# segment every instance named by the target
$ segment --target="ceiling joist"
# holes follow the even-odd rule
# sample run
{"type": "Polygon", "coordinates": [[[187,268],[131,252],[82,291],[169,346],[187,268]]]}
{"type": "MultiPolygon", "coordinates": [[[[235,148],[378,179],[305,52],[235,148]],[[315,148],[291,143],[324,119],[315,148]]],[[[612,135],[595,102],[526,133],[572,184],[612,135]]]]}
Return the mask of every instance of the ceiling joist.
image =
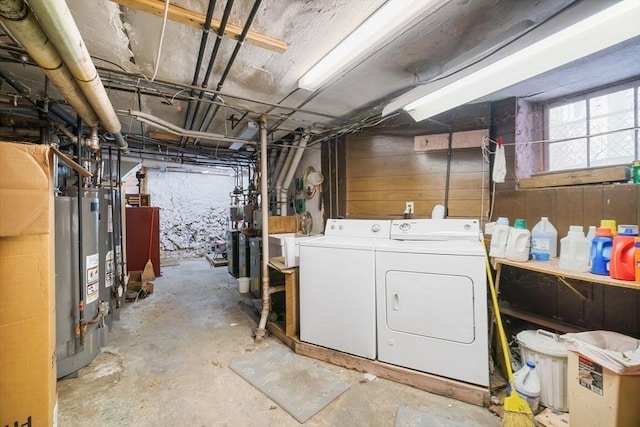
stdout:
{"type": "MultiPolygon", "coordinates": [[[[167,14],[167,19],[186,25],[201,29],[205,22],[205,16],[174,5],[170,4],[167,14]]],[[[285,52],[288,48],[288,43],[284,41],[252,31],[248,31],[246,39],[246,43],[279,53],[285,52]]],[[[161,0],[110,0],[122,6],[152,14],[162,17],[164,13],[165,2],[161,0]]],[[[231,38],[236,40],[240,38],[243,28],[239,26],[227,23],[224,34],[225,37],[231,38]]],[[[214,18],[211,22],[211,30],[218,31],[220,27],[221,21],[214,18]]]]}

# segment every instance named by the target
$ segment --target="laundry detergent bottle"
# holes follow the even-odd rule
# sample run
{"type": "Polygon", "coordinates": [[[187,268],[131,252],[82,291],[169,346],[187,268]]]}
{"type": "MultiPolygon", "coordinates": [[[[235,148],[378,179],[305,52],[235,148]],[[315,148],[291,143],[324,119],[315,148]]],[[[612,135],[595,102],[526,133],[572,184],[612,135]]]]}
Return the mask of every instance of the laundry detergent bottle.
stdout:
{"type": "Polygon", "coordinates": [[[613,240],[609,273],[612,278],[622,280],[635,281],[635,239],[638,235],[638,226],[634,225],[620,225],[618,228],[618,234],[613,240]]]}
{"type": "Polygon", "coordinates": [[[540,400],[541,390],[541,384],[540,379],[535,368],[536,368],[535,362],[531,361],[527,361],[525,366],[523,367],[514,374],[514,379],[516,391],[522,398],[526,400],[531,410],[534,414],[537,412],[540,400]]]}
{"type": "Polygon", "coordinates": [[[531,231],[531,252],[537,260],[536,254],[546,254],[550,257],[553,258],[557,256],[557,248],[558,234],[556,228],[551,223],[547,217],[542,217],[540,221],[535,225],[531,231]]]}
{"type": "Polygon", "coordinates": [[[585,236],[583,232],[583,227],[572,225],[569,229],[567,236],[561,239],[561,249],[559,263],[559,268],[562,270],[578,272],[585,272],[589,271],[589,265],[591,250],[589,241],[585,236]]]}
{"type": "Polygon", "coordinates": [[[609,276],[609,269],[613,239],[611,229],[604,227],[598,227],[596,230],[596,235],[592,241],[591,256],[591,273],[595,274],[609,276]]]}
{"type": "Polygon", "coordinates": [[[496,222],[496,224],[494,227],[491,239],[489,256],[499,258],[505,258],[506,254],[506,249],[509,231],[510,229],[509,222],[508,218],[503,217],[499,217],[496,222]]]}
{"type": "Polygon", "coordinates": [[[509,260],[523,262],[529,260],[530,242],[530,237],[531,235],[529,231],[526,227],[526,219],[516,219],[513,228],[510,229],[507,241],[506,254],[506,258],[509,260]]]}

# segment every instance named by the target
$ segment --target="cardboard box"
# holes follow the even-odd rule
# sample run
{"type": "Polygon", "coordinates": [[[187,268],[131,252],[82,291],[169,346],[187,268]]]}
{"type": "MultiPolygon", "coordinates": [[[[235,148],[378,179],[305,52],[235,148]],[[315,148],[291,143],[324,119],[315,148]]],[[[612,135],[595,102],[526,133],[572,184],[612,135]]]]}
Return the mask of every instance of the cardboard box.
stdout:
{"type": "Polygon", "coordinates": [[[591,427],[640,426],[640,405],[638,405],[638,399],[640,395],[640,375],[619,375],[575,351],[568,351],[568,368],[569,418],[570,426],[591,427]]]}
{"type": "Polygon", "coordinates": [[[142,282],[142,271],[129,271],[129,280],[127,286],[127,290],[130,292],[137,292],[142,289],[149,294],[153,293],[153,282],[142,282]]]}
{"type": "Polygon", "coordinates": [[[28,425],[37,426],[51,426],[56,424],[57,404],[56,393],[55,315],[53,216],[52,155],[49,147],[0,142],[0,426],[28,425]]]}

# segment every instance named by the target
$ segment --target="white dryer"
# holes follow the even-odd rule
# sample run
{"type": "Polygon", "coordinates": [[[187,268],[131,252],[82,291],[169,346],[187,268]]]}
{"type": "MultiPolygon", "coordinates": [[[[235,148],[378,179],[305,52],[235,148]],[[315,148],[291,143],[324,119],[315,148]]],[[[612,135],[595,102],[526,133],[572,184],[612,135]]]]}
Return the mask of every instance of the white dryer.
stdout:
{"type": "Polygon", "coordinates": [[[387,245],[376,249],[377,317],[378,359],[385,362],[483,386],[489,386],[488,352],[487,293],[484,253],[480,240],[480,229],[478,220],[454,219],[427,219],[423,220],[395,220],[391,226],[391,239],[387,245]]]}
{"type": "Polygon", "coordinates": [[[372,359],[376,359],[376,298],[375,275],[375,247],[388,243],[391,222],[387,220],[359,220],[329,219],[326,224],[324,236],[302,241],[299,247],[300,291],[300,340],[355,355],[372,359]]]}

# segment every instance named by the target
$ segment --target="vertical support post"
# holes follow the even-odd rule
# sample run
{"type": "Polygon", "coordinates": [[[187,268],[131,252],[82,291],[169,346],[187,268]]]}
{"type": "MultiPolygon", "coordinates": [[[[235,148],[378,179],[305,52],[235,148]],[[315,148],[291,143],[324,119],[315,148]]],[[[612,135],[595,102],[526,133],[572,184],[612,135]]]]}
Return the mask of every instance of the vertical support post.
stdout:
{"type": "Polygon", "coordinates": [[[269,260],[268,229],[268,211],[269,203],[267,169],[268,158],[267,147],[267,130],[266,117],[261,115],[260,120],[260,183],[261,205],[262,227],[262,299],[262,308],[260,320],[257,330],[255,332],[255,340],[260,343],[266,334],[266,325],[271,305],[269,287],[269,269],[268,264],[269,260]]]}

